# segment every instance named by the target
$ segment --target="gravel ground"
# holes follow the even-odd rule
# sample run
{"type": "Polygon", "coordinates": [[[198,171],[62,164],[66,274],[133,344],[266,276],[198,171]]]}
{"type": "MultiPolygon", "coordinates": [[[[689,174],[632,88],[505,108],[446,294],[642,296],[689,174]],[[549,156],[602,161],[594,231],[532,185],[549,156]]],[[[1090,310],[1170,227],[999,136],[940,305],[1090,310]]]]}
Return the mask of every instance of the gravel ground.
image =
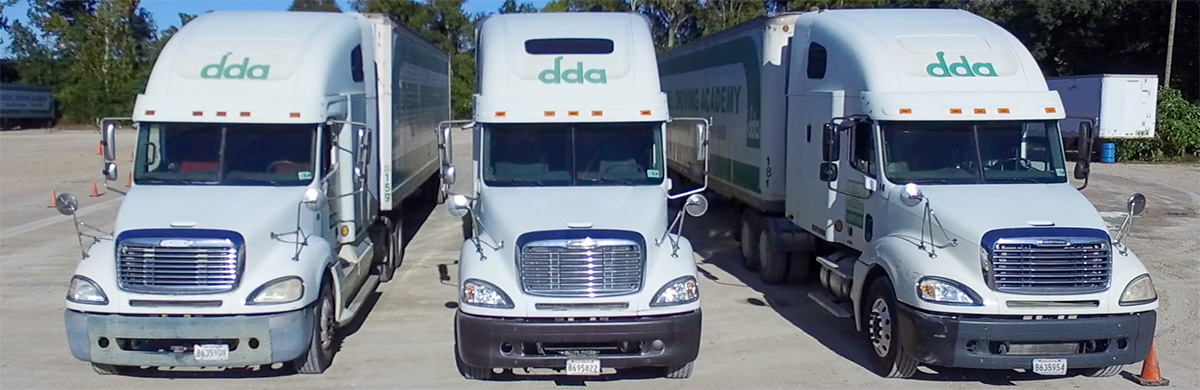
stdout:
{"type": "MultiPolygon", "coordinates": [[[[112,192],[97,198],[87,198],[93,180],[99,180],[100,158],[95,155],[97,132],[32,130],[0,133],[0,388],[460,388],[546,388],[558,386],[584,386],[618,388],[971,388],[1003,386],[1037,389],[1082,388],[1138,388],[1127,376],[1140,372],[1140,364],[1127,366],[1123,375],[1109,378],[1050,377],[1007,371],[924,369],[912,380],[884,380],[867,371],[865,337],[852,331],[850,321],[835,319],[803,296],[813,286],[764,286],[753,273],[743,269],[731,232],[736,218],[731,209],[716,204],[705,217],[688,223],[686,232],[696,247],[702,275],[704,326],[701,354],[691,380],[666,380],[642,371],[624,371],[612,376],[579,379],[549,376],[508,376],[490,383],[464,381],[454,368],[451,302],[455,301],[454,263],[461,240],[459,223],[440,209],[419,209],[418,229],[395,281],[381,286],[362,319],[349,327],[333,366],[322,376],[303,376],[268,370],[207,374],[140,372],[133,376],[96,376],[86,363],[75,360],[67,349],[62,321],[63,293],[80,254],[69,219],[47,208],[52,190],[80,195],[80,218],[102,229],[110,228],[121,198],[112,192]]],[[[1200,349],[1197,345],[1200,237],[1200,165],[1096,165],[1091,183],[1084,192],[1113,226],[1120,223],[1125,200],[1133,191],[1145,193],[1149,201],[1145,215],[1138,217],[1127,243],[1150,268],[1161,300],[1157,339],[1163,374],[1177,388],[1200,388],[1200,349]]],[[[112,185],[124,188],[133,136],[124,130],[120,135],[121,179],[112,185]]],[[[469,161],[469,135],[456,136],[457,162],[469,161]]],[[[460,180],[456,191],[469,191],[470,180],[460,180]]]]}

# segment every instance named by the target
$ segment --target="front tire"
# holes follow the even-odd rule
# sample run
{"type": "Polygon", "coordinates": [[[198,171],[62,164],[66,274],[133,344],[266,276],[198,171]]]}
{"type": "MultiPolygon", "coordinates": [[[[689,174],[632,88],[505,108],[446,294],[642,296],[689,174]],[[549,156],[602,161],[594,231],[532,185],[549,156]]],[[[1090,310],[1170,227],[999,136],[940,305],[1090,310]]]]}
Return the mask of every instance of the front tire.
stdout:
{"type": "Polygon", "coordinates": [[[897,319],[897,305],[894,295],[893,284],[885,277],[880,277],[873,281],[868,292],[866,303],[864,309],[868,323],[867,330],[870,350],[869,354],[872,371],[881,377],[894,378],[908,378],[914,375],[919,362],[905,351],[899,338],[903,333],[900,328],[900,323],[897,319]]]}
{"type": "Polygon", "coordinates": [[[121,366],[106,364],[92,363],[91,365],[94,371],[95,372],[100,375],[117,375],[121,374],[125,371],[125,367],[121,366]]]}
{"type": "Polygon", "coordinates": [[[741,217],[739,233],[740,248],[744,266],[750,270],[756,270],[758,265],[758,241],[761,230],[761,216],[754,210],[748,208],[742,212],[741,217]]]}
{"type": "Polygon", "coordinates": [[[307,352],[293,362],[298,373],[305,374],[319,374],[324,372],[331,364],[335,350],[335,343],[336,325],[335,310],[332,289],[326,282],[322,287],[321,294],[313,308],[314,322],[310,338],[310,344],[307,352]]]}
{"type": "Polygon", "coordinates": [[[683,365],[674,366],[670,366],[666,367],[666,373],[665,377],[669,379],[686,379],[690,377],[692,373],[694,365],[694,360],[693,362],[689,362],[683,365]]]}
{"type": "Polygon", "coordinates": [[[473,380],[484,380],[484,381],[492,379],[494,373],[491,368],[480,367],[472,366],[463,361],[458,351],[458,347],[456,342],[455,349],[455,354],[456,364],[460,374],[466,379],[473,380]]]}
{"type": "Polygon", "coordinates": [[[759,247],[758,252],[759,261],[758,266],[759,274],[762,281],[767,284],[778,284],[786,280],[788,273],[788,253],[778,244],[777,239],[768,228],[761,231],[758,242],[759,247]]]}

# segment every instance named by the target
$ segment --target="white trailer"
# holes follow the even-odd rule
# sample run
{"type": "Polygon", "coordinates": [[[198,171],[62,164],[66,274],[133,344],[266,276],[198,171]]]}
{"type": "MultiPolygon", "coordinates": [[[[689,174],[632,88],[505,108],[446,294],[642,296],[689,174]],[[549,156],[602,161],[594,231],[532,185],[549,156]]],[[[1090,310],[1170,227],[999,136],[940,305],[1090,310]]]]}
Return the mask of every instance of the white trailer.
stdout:
{"type": "MultiPolygon", "coordinates": [[[[673,114],[713,117],[709,170],[713,191],[734,199],[743,211],[739,237],[747,266],[758,269],[763,282],[802,281],[816,268],[822,288],[807,296],[837,317],[850,318],[870,339],[870,368],[880,376],[909,377],[920,364],[970,368],[1023,369],[1042,374],[1064,374],[1071,370],[1094,376],[1116,375],[1123,365],[1145,359],[1153,337],[1158,299],[1144,265],[1120,241],[1146,200],[1139,193],[1130,198],[1130,219],[1113,235],[1095,209],[1068,181],[1058,123],[1065,115],[1059,96],[1048,88],[1031,54],[1008,32],[987,20],[961,10],[878,9],[825,11],[762,17],[661,55],[662,86],[668,92],[673,114]]],[[[693,158],[671,153],[671,167],[684,176],[699,173],[693,158]]],[[[1074,177],[1086,180],[1089,161],[1079,160],[1074,177]]]]}
{"type": "MultiPolygon", "coordinates": [[[[321,373],[332,361],[336,329],[350,323],[378,283],[388,281],[403,257],[403,200],[421,195],[435,202],[440,188],[440,166],[438,124],[449,116],[449,67],[446,55],[387,18],[375,15],[278,12],[214,12],[197,17],[171,38],[157,60],[144,93],[138,96],[132,117],[138,137],[131,184],[111,232],[95,237],[73,275],[66,300],[65,320],[71,353],[103,374],[119,373],[132,366],[236,367],[289,363],[302,373],[321,373]]],[[[113,120],[101,122],[106,181],[118,180],[113,120]]],[[[66,195],[59,211],[74,213],[75,201],[66,195]]]]}
{"type": "MultiPolygon", "coordinates": [[[[661,367],[670,378],[688,378],[699,351],[701,315],[696,268],[690,243],[678,234],[684,214],[701,215],[707,204],[698,189],[671,195],[667,176],[665,130],[669,118],[666,97],[660,88],[649,24],[643,15],[614,13],[544,13],[490,16],[479,24],[477,54],[479,82],[475,98],[473,134],[474,194],[452,196],[447,205],[452,216],[467,216],[473,234],[462,245],[458,262],[459,306],[455,318],[455,352],[460,372],[466,378],[488,379],[496,369],[549,368],[575,375],[598,375],[604,370],[644,366],[661,367]],[[685,208],[673,216],[668,214],[668,199],[688,197],[685,208]]],[[[704,121],[676,121],[675,126],[688,122],[698,142],[688,147],[692,157],[703,157],[704,121]]]]}
{"type": "Polygon", "coordinates": [[[1156,75],[1099,74],[1095,75],[1050,78],[1046,80],[1050,90],[1057,91],[1061,97],[1067,117],[1062,120],[1064,142],[1069,148],[1077,144],[1079,123],[1083,121],[1093,121],[1096,131],[1095,136],[1100,139],[1149,139],[1155,136],[1157,105],[1158,79],[1156,75]]]}

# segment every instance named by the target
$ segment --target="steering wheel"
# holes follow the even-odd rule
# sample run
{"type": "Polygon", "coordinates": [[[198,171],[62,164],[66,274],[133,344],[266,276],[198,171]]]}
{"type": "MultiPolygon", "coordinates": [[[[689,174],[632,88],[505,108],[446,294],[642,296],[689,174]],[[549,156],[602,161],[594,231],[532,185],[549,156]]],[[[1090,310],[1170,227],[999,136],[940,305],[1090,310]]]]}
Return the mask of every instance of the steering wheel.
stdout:
{"type": "Polygon", "coordinates": [[[288,160],[278,160],[269,164],[266,168],[266,172],[271,173],[276,173],[275,169],[281,166],[286,166],[288,165],[302,168],[303,164],[298,163],[288,160]]]}
{"type": "Polygon", "coordinates": [[[622,169],[632,169],[635,173],[640,167],[636,162],[629,160],[623,160],[615,163],[606,167],[603,171],[603,173],[611,173],[620,171],[622,169]]]}
{"type": "Polygon", "coordinates": [[[1022,157],[1013,157],[1011,158],[1003,159],[992,162],[987,165],[988,169],[994,168],[998,168],[1003,171],[1003,170],[1007,170],[1003,167],[1009,162],[1013,162],[1013,170],[1032,170],[1032,165],[1030,160],[1022,157]]]}

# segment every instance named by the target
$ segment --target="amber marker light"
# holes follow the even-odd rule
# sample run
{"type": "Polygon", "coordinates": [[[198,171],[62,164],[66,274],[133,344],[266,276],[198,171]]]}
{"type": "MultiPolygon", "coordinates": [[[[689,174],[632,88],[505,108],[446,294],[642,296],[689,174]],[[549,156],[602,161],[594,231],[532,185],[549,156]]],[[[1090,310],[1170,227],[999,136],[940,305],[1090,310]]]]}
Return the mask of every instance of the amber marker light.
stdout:
{"type": "Polygon", "coordinates": [[[579,116],[579,111],[568,111],[568,116],[572,117],[576,117],[579,116]]]}
{"type": "Polygon", "coordinates": [[[202,111],[194,111],[193,110],[192,115],[197,117],[202,116],[202,111]]]}
{"type": "Polygon", "coordinates": [[[1046,113],[1051,114],[1056,113],[1056,108],[1054,107],[1046,107],[1045,110],[1046,113]]]}
{"type": "Polygon", "coordinates": [[[547,117],[552,117],[556,116],[556,112],[554,111],[544,111],[544,116],[547,117]]]}
{"type": "Polygon", "coordinates": [[[973,110],[974,114],[986,114],[986,109],[984,108],[976,108],[973,110]]]}
{"type": "Polygon", "coordinates": [[[498,111],[494,113],[496,117],[506,117],[506,112],[504,111],[498,111]]]}
{"type": "Polygon", "coordinates": [[[146,110],[144,115],[151,116],[155,115],[156,110],[146,110]]]}
{"type": "Polygon", "coordinates": [[[603,111],[597,110],[593,110],[595,111],[591,111],[591,115],[594,116],[601,116],[603,115],[603,111]]]}
{"type": "Polygon", "coordinates": [[[251,115],[251,113],[249,112],[240,112],[240,117],[250,117],[251,115]]]}
{"type": "Polygon", "coordinates": [[[912,110],[908,108],[901,108],[903,109],[899,109],[899,114],[912,114],[912,110]]]}
{"type": "Polygon", "coordinates": [[[299,118],[301,117],[301,113],[297,112],[293,112],[288,116],[291,118],[299,118]]]}
{"type": "Polygon", "coordinates": [[[949,110],[950,114],[962,114],[962,109],[956,108],[952,108],[949,110]]]}
{"type": "Polygon", "coordinates": [[[997,112],[1000,114],[1008,114],[1010,113],[1010,109],[1008,108],[998,108],[997,112]]]}
{"type": "Polygon", "coordinates": [[[227,116],[227,112],[223,111],[218,111],[217,113],[216,111],[216,116],[219,117],[225,117],[227,116]]]}
{"type": "Polygon", "coordinates": [[[650,110],[641,110],[640,113],[643,116],[650,116],[652,115],[652,111],[650,110]]]}

